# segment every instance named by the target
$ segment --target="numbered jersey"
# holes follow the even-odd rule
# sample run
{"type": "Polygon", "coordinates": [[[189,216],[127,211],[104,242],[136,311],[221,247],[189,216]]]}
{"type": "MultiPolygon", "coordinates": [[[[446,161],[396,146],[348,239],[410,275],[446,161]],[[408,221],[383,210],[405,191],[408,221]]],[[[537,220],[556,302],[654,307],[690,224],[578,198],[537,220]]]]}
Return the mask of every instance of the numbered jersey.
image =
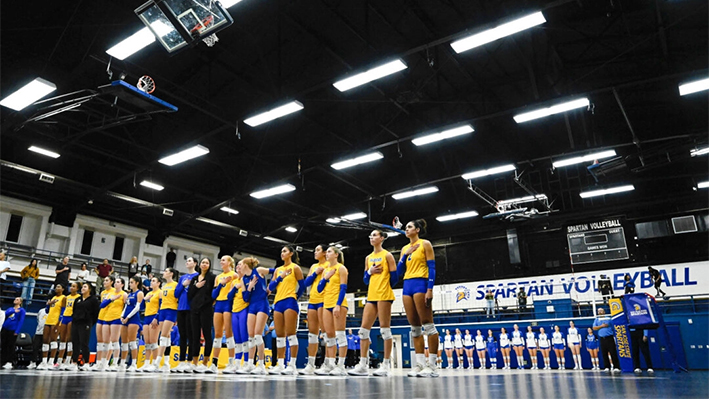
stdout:
{"type": "Polygon", "coordinates": [[[371,253],[367,258],[367,270],[376,266],[381,265],[382,273],[372,274],[370,278],[367,297],[367,301],[393,301],[395,297],[391,286],[389,266],[387,259],[388,251],[384,250],[376,253],[371,253]]]}

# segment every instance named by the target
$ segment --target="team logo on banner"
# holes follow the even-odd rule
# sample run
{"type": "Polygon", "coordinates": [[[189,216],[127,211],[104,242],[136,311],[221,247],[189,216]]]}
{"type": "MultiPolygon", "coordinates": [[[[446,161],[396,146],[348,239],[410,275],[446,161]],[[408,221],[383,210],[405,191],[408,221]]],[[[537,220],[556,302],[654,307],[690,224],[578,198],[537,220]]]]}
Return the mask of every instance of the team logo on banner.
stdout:
{"type": "Polygon", "coordinates": [[[609,300],[609,302],[611,315],[614,316],[617,314],[622,312],[623,310],[620,300],[616,298],[613,298],[609,300]]]}
{"type": "Polygon", "coordinates": [[[455,289],[456,291],[456,302],[459,302],[463,300],[469,300],[470,298],[470,289],[464,286],[459,286],[455,289]]]}

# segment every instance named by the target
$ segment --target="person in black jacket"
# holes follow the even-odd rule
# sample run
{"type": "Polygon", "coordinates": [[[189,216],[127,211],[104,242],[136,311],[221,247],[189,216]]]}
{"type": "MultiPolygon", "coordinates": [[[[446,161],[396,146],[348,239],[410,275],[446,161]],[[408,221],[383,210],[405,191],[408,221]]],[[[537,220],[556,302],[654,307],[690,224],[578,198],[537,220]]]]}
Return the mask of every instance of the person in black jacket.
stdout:
{"type": "Polygon", "coordinates": [[[199,344],[189,345],[193,365],[196,373],[203,373],[207,371],[211,357],[213,342],[212,327],[213,329],[213,312],[214,314],[212,292],[214,285],[215,276],[211,271],[211,261],[207,258],[202,258],[199,267],[200,272],[198,276],[191,279],[188,291],[188,297],[190,304],[192,331],[192,336],[197,344],[200,336],[204,338],[204,351],[203,364],[198,366],[200,346],[199,344]]]}
{"type": "Polygon", "coordinates": [[[96,324],[99,312],[100,304],[93,287],[90,283],[86,282],[82,285],[81,292],[81,296],[74,301],[73,320],[71,330],[72,344],[75,349],[73,353],[73,358],[74,368],[78,363],[79,356],[81,356],[83,363],[82,370],[88,370],[90,354],[89,347],[90,334],[92,326],[96,324]]]}

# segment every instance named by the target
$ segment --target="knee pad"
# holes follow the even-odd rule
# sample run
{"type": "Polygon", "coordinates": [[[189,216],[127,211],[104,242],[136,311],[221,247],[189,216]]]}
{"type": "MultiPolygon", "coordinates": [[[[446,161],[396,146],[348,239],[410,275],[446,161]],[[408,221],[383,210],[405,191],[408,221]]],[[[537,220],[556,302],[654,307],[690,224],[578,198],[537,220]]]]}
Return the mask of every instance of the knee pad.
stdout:
{"type": "Polygon", "coordinates": [[[330,337],[326,338],[326,344],[328,348],[331,347],[333,347],[337,345],[337,342],[335,338],[331,338],[330,337]]]}
{"type": "Polygon", "coordinates": [[[59,342],[59,350],[63,350],[62,351],[66,350],[66,344],[65,342],[61,342],[60,344],[59,342]]]}
{"type": "Polygon", "coordinates": [[[151,344],[150,345],[150,350],[156,350],[158,349],[158,345],[157,343],[153,343],[151,344]]]}
{"type": "Polygon", "coordinates": [[[132,341],[128,343],[128,345],[130,350],[134,350],[138,349],[138,341],[132,341]]]}
{"type": "Polygon", "coordinates": [[[370,338],[370,329],[360,328],[358,332],[358,336],[362,339],[360,340],[369,340],[370,338]]]}
{"type": "Polygon", "coordinates": [[[255,342],[255,338],[251,337],[247,340],[248,349],[254,348],[256,346],[255,342]]]}
{"type": "Polygon", "coordinates": [[[411,329],[411,333],[412,337],[416,338],[419,337],[423,335],[423,330],[421,326],[412,326],[411,329]]]}
{"type": "Polygon", "coordinates": [[[221,339],[219,338],[215,338],[213,341],[213,348],[221,348],[221,339]]]}
{"type": "MultiPolygon", "coordinates": [[[[45,352],[49,351],[50,347],[50,345],[48,344],[42,344],[42,351],[45,352]]],[[[99,343],[98,345],[100,345],[99,343]]]]}
{"type": "Polygon", "coordinates": [[[347,346],[347,340],[346,336],[345,331],[336,331],[336,341],[337,345],[341,347],[343,346],[347,346]]]}
{"type": "Polygon", "coordinates": [[[127,343],[122,343],[120,346],[121,351],[123,352],[127,352],[129,349],[129,344],[127,343]]]}
{"type": "Polygon", "coordinates": [[[59,347],[58,346],[57,342],[51,342],[50,345],[49,344],[51,350],[55,350],[59,347]]]}
{"type": "Polygon", "coordinates": [[[69,352],[73,352],[73,344],[72,342],[68,342],[66,348],[67,351],[69,352]]]}
{"type": "Polygon", "coordinates": [[[170,347],[171,345],[170,338],[168,337],[160,337],[160,346],[166,347],[170,347]]]}
{"type": "Polygon", "coordinates": [[[291,335],[287,337],[288,343],[291,347],[296,346],[298,346],[299,342],[298,341],[297,335],[291,335]]]}
{"type": "Polygon", "coordinates": [[[428,324],[424,324],[423,329],[425,334],[430,336],[431,335],[437,335],[438,333],[438,331],[437,331],[434,323],[426,323],[428,324]]]}
{"type": "Polygon", "coordinates": [[[114,342],[110,344],[112,350],[120,350],[121,348],[121,346],[119,342],[114,342]]]}
{"type": "Polygon", "coordinates": [[[277,337],[276,340],[276,344],[277,348],[284,348],[286,345],[286,338],[284,337],[277,337]]]}
{"type": "Polygon", "coordinates": [[[254,341],[256,346],[259,346],[264,344],[263,337],[260,335],[258,335],[254,337],[254,341]]]}
{"type": "Polygon", "coordinates": [[[228,337],[226,340],[226,345],[228,349],[234,349],[236,344],[235,345],[235,341],[233,337],[228,337]]]}
{"type": "Polygon", "coordinates": [[[390,328],[381,328],[381,335],[383,340],[390,340],[393,338],[392,333],[390,328]]]}
{"type": "Polygon", "coordinates": [[[106,344],[104,343],[97,343],[97,351],[105,351],[106,349],[106,344]]]}
{"type": "Polygon", "coordinates": [[[246,349],[246,345],[244,344],[238,343],[240,344],[235,344],[235,352],[238,353],[243,353],[246,349]]]}
{"type": "Polygon", "coordinates": [[[317,334],[309,333],[308,336],[308,343],[311,344],[317,344],[319,343],[318,336],[317,334]]]}

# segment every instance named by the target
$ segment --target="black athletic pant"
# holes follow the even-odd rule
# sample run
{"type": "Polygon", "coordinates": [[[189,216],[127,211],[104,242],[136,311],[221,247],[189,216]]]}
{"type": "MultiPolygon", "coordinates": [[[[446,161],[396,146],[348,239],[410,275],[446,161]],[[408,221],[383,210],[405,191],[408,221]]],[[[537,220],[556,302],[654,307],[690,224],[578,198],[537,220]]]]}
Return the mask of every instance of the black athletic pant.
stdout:
{"type": "Polygon", "coordinates": [[[620,369],[619,359],[618,357],[616,345],[613,335],[605,337],[600,337],[599,340],[600,342],[601,356],[607,368],[611,368],[608,364],[608,355],[610,354],[612,361],[612,368],[615,368],[620,369]]]}
{"type": "Polygon", "coordinates": [[[211,355],[214,337],[212,333],[213,325],[213,308],[207,307],[198,311],[191,311],[191,320],[192,330],[191,337],[193,337],[194,343],[189,345],[190,355],[193,358],[199,356],[200,346],[199,344],[201,335],[204,337],[204,355],[206,359],[210,359],[211,355]]]}
{"type": "Polygon", "coordinates": [[[43,358],[42,354],[43,334],[36,334],[33,338],[33,354],[32,361],[38,364],[42,362],[43,358]]]}
{"type": "MultiPolygon", "coordinates": [[[[178,329],[180,336],[180,349],[179,360],[183,361],[187,360],[189,353],[187,349],[188,347],[188,340],[189,342],[190,348],[195,345],[192,339],[192,334],[191,311],[187,310],[177,311],[177,321],[178,329]]],[[[199,347],[198,343],[196,347],[199,347]]]]}
{"type": "Polygon", "coordinates": [[[90,357],[89,342],[91,329],[92,325],[89,323],[73,320],[71,328],[71,333],[73,349],[72,359],[77,365],[80,354],[84,364],[88,364],[90,361],[90,357]]]}
{"type": "Polygon", "coordinates": [[[648,368],[653,368],[649,348],[648,342],[644,341],[643,338],[644,334],[643,330],[630,330],[631,345],[631,349],[633,362],[633,369],[640,369],[640,361],[639,356],[641,351],[646,363],[648,368]]]}
{"type": "Polygon", "coordinates": [[[3,366],[7,363],[13,363],[15,359],[15,345],[17,337],[14,332],[15,331],[4,328],[1,331],[0,341],[1,343],[1,363],[3,366]]]}

